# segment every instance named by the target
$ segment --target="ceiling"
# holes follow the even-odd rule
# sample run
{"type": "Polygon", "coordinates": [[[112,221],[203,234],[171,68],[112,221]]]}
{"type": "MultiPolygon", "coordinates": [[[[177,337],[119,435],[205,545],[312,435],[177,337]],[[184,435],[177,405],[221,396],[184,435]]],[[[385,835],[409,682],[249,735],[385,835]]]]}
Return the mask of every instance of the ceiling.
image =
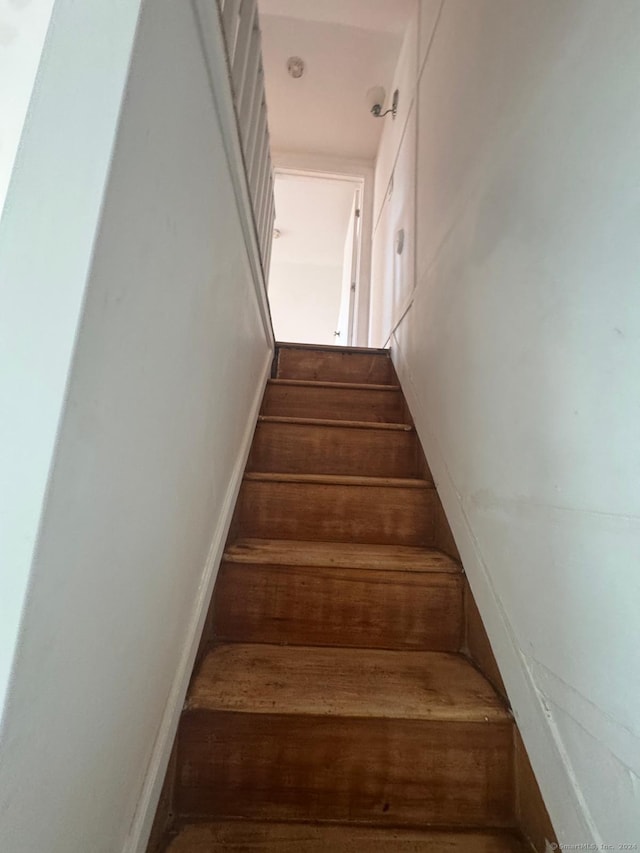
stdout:
{"type": "Polygon", "coordinates": [[[342,265],[346,236],[356,185],[346,181],[276,175],[275,200],[277,215],[275,225],[282,235],[273,242],[272,263],[291,263],[338,267],[342,265]]]}
{"type": "Polygon", "coordinates": [[[415,0],[288,0],[259,0],[269,121],[272,148],[276,150],[329,155],[335,157],[373,161],[376,155],[383,123],[370,115],[366,95],[370,88],[381,85],[390,88],[401,45],[402,35],[415,0]],[[286,64],[289,56],[301,56],[307,67],[302,78],[294,79],[288,75],[286,64]]]}
{"type": "Polygon", "coordinates": [[[312,21],[337,24],[380,32],[402,35],[415,0],[258,0],[261,14],[282,16],[312,21]]]}

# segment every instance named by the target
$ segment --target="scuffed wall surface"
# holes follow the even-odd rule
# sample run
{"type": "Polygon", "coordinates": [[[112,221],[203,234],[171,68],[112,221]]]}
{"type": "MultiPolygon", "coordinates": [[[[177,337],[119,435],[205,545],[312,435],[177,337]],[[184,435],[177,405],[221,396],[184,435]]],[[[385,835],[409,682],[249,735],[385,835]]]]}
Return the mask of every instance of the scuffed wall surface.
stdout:
{"type": "Polygon", "coordinates": [[[55,0],[0,0],[0,213],[3,206],[39,63],[42,49],[55,0]]]}
{"type": "Polygon", "coordinates": [[[0,446],[0,483],[0,560],[2,587],[0,598],[0,702],[4,702],[33,558],[70,365],[103,198],[139,7],[130,0],[114,0],[109,4],[79,5],[71,0],[57,0],[40,64],[40,68],[0,224],[0,446]],[[77,38],[80,33],[99,34],[98,38],[77,38]]]}
{"type": "MultiPolygon", "coordinates": [[[[416,278],[410,307],[392,339],[392,350],[530,754],[561,843],[640,844],[640,682],[637,677],[640,528],[639,455],[640,270],[640,168],[637,154],[640,137],[640,7],[634,2],[493,0],[423,2],[418,55],[425,58],[417,93],[416,278]]],[[[386,321],[388,332],[401,318],[391,313],[386,321]]]]}
{"type": "MultiPolygon", "coordinates": [[[[156,744],[176,696],[176,674],[184,669],[213,574],[216,539],[223,541],[233,481],[240,472],[271,356],[270,342],[262,320],[191,4],[159,0],[142,7],[125,91],[118,92],[119,118],[110,168],[104,171],[101,216],[88,234],[77,230],[74,243],[92,251],[87,280],[77,268],[75,279],[83,300],[48,490],[44,505],[4,721],[0,781],[0,849],[14,853],[111,853],[124,850],[156,744]]],[[[105,39],[94,7],[73,5],[82,19],[72,38],[84,44],[105,39]]],[[[118,18],[112,5],[113,20],[133,37],[137,17],[118,18]]],[[[38,314],[38,282],[24,278],[34,310],[38,314]]],[[[81,56],[74,77],[76,99],[84,93],[81,56]]],[[[52,56],[65,47],[66,28],[48,47],[52,56]]],[[[81,131],[72,143],[80,153],[92,138],[81,131]]],[[[52,271],[39,282],[43,290],[53,286],[52,271]]],[[[129,53],[118,69],[126,76],[129,53]]]]}

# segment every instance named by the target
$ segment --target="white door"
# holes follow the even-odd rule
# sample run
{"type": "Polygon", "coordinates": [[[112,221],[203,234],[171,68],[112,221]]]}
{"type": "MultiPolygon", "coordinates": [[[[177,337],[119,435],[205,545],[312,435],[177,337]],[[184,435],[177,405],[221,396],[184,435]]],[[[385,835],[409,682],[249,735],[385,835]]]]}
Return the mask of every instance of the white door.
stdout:
{"type": "Polygon", "coordinates": [[[328,345],[338,343],[346,346],[352,342],[355,295],[349,288],[357,275],[360,232],[356,191],[362,185],[353,181],[322,175],[310,175],[278,170],[275,183],[276,219],[269,277],[269,301],[277,340],[328,345]]]}

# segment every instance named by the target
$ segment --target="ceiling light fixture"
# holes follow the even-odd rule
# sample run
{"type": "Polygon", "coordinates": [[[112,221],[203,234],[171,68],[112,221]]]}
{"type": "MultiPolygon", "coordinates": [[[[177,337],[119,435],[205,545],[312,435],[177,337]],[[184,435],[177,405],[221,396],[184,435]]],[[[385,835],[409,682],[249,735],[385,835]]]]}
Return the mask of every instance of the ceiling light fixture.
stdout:
{"type": "Polygon", "coordinates": [[[299,79],[303,76],[305,68],[305,64],[303,59],[294,55],[287,60],[287,69],[290,76],[295,79],[299,79]]]}
{"type": "Polygon", "coordinates": [[[391,113],[393,119],[397,117],[399,98],[399,89],[394,90],[392,104],[391,108],[383,112],[383,107],[386,95],[384,88],[380,86],[374,87],[367,92],[367,99],[371,114],[377,118],[382,118],[391,113]]]}

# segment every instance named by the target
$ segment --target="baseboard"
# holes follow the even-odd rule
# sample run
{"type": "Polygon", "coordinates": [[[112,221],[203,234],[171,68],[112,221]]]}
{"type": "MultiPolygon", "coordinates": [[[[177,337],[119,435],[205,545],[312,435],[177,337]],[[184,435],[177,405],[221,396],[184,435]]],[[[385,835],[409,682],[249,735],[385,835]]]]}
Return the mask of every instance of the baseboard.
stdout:
{"type": "Polygon", "coordinates": [[[487,568],[465,513],[461,498],[452,479],[437,440],[430,428],[429,420],[408,364],[395,336],[391,337],[391,356],[429,465],[441,501],[462,558],[462,562],[500,670],[520,732],[528,752],[536,778],[560,843],[575,843],[576,839],[600,849],[601,841],[576,782],[574,774],[556,728],[516,641],[515,635],[494,588],[487,568]]]}
{"type": "Polygon", "coordinates": [[[252,442],[265,387],[270,376],[273,352],[269,349],[248,418],[239,453],[225,497],[222,510],[213,536],[189,626],[186,632],[185,646],[171,689],[129,833],[121,853],[145,853],[175,738],[208,609],[252,442]]]}

